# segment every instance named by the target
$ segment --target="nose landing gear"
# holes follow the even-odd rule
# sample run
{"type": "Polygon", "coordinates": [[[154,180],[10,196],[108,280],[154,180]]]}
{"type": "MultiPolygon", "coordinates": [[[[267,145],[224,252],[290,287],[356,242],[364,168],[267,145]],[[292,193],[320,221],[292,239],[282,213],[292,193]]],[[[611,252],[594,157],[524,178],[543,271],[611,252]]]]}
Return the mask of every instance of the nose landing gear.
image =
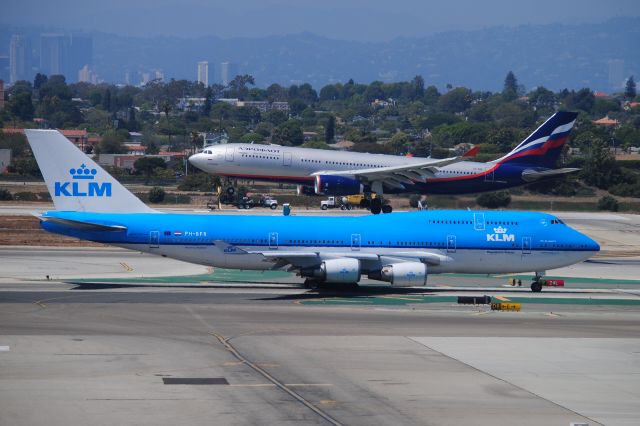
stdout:
{"type": "Polygon", "coordinates": [[[543,275],[544,277],[544,272],[536,272],[535,275],[531,284],[531,288],[532,292],[541,292],[542,288],[542,284],[541,279],[543,275]]]}

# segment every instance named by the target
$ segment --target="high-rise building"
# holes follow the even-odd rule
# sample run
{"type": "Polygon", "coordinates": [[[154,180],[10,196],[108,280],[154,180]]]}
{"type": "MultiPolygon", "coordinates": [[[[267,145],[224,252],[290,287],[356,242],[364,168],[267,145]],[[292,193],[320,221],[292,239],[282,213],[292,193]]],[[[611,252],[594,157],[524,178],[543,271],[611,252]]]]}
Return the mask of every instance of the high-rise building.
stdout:
{"type": "Polygon", "coordinates": [[[238,73],[238,68],[237,64],[229,62],[221,62],[221,81],[222,85],[227,86],[231,80],[233,80],[238,73]]]}
{"type": "Polygon", "coordinates": [[[209,65],[208,61],[201,61],[197,63],[197,79],[198,83],[202,83],[205,87],[208,86],[209,65]]]}
{"type": "Polygon", "coordinates": [[[10,49],[9,56],[10,64],[9,77],[12,84],[20,80],[30,80],[32,76],[31,65],[31,50],[29,41],[27,37],[23,35],[12,35],[10,42],[10,49]]]}
{"type": "Polygon", "coordinates": [[[50,33],[48,34],[41,34],[40,55],[40,72],[50,76],[51,75],[64,75],[68,70],[67,68],[68,54],[67,50],[68,46],[68,42],[63,34],[58,34],[50,33]]]}
{"type": "Polygon", "coordinates": [[[624,60],[620,59],[610,59],[609,62],[609,83],[611,88],[615,89],[619,89],[623,87],[625,83],[625,64],[624,60]]]}
{"type": "Polygon", "coordinates": [[[80,69],[77,76],[78,78],[77,82],[83,82],[95,84],[99,83],[97,74],[88,66],[90,65],[86,65],[80,69]]]}
{"type": "Polygon", "coordinates": [[[67,59],[65,66],[65,75],[68,81],[73,83],[80,70],[87,65],[90,69],[93,64],[93,41],[90,36],[73,34],[70,38],[67,59]]]}

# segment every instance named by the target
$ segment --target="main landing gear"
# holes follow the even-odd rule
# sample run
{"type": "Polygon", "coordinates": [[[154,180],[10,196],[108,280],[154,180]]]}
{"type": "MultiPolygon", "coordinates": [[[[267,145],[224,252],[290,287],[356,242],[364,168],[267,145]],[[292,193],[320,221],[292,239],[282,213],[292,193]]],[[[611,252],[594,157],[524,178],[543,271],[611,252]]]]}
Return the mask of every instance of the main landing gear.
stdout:
{"type": "Polygon", "coordinates": [[[392,212],[392,208],[391,206],[387,204],[383,205],[380,197],[375,197],[377,198],[372,198],[370,201],[370,209],[371,213],[376,214],[385,213],[390,213],[392,212]]]}

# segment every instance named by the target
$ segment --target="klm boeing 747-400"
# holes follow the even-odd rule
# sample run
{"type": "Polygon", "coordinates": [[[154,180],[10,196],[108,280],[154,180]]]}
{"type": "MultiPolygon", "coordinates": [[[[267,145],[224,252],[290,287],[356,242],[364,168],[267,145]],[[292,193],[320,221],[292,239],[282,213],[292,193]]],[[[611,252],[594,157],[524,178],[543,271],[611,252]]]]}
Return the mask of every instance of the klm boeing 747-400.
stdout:
{"type": "Polygon", "coordinates": [[[241,216],[161,213],[148,207],[56,130],[26,130],[27,137],[57,209],[40,215],[41,225],[46,231],[214,267],[261,270],[281,269],[296,272],[313,283],[357,283],[363,276],[401,286],[426,285],[428,274],[447,273],[504,273],[535,272],[532,291],[542,290],[538,279],[547,270],[570,265],[587,259],[600,250],[598,244],[550,214],[529,212],[449,211],[428,211],[375,216],[344,217],[284,216],[241,216]]]}
{"type": "MultiPolygon", "coordinates": [[[[227,144],[207,147],[202,152],[189,157],[191,164],[209,173],[224,177],[271,181],[297,184],[299,193],[340,196],[364,193],[374,193],[457,194],[499,190],[554,177],[579,170],[575,168],[557,168],[557,162],[578,114],[571,112],[557,112],[506,155],[498,159],[486,163],[460,160],[475,155],[476,147],[461,157],[437,159],[288,147],[276,145],[242,144],[227,144]]],[[[371,200],[371,212],[376,214],[381,212],[380,198],[371,200]]],[[[391,212],[390,207],[383,212],[391,212]]]]}

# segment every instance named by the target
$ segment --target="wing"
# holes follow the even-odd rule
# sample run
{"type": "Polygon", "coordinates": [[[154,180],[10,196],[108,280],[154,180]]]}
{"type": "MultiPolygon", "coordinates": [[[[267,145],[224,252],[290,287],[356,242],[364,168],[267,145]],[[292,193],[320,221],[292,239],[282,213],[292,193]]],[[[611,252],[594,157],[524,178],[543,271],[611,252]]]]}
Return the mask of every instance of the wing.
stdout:
{"type": "Polygon", "coordinates": [[[123,232],[127,231],[127,227],[120,225],[112,225],[89,222],[90,221],[83,221],[67,219],[43,215],[37,215],[42,220],[55,223],[80,230],[85,231],[112,232],[123,232]]]}
{"type": "Polygon", "coordinates": [[[522,179],[528,182],[532,182],[540,179],[549,178],[578,171],[581,170],[578,168],[563,168],[559,169],[550,169],[542,171],[530,170],[523,170],[522,175],[522,179]]]}
{"type": "Polygon", "coordinates": [[[331,259],[350,258],[360,260],[363,268],[372,270],[391,263],[412,262],[421,262],[431,265],[437,265],[454,260],[450,257],[437,253],[421,250],[395,252],[391,255],[387,255],[357,251],[331,252],[309,249],[300,251],[268,250],[246,250],[217,239],[214,244],[226,252],[232,252],[236,254],[255,255],[262,257],[263,261],[273,263],[272,269],[284,269],[291,271],[318,266],[325,260],[331,259]]]}
{"type": "Polygon", "coordinates": [[[371,185],[378,182],[385,187],[391,189],[404,189],[406,185],[411,185],[417,182],[425,182],[427,178],[433,177],[440,167],[455,163],[461,161],[465,158],[475,156],[480,148],[475,147],[461,156],[453,157],[442,159],[427,159],[422,162],[407,165],[393,166],[378,168],[343,170],[328,170],[316,172],[312,174],[313,176],[320,175],[327,175],[349,177],[371,185]]]}

